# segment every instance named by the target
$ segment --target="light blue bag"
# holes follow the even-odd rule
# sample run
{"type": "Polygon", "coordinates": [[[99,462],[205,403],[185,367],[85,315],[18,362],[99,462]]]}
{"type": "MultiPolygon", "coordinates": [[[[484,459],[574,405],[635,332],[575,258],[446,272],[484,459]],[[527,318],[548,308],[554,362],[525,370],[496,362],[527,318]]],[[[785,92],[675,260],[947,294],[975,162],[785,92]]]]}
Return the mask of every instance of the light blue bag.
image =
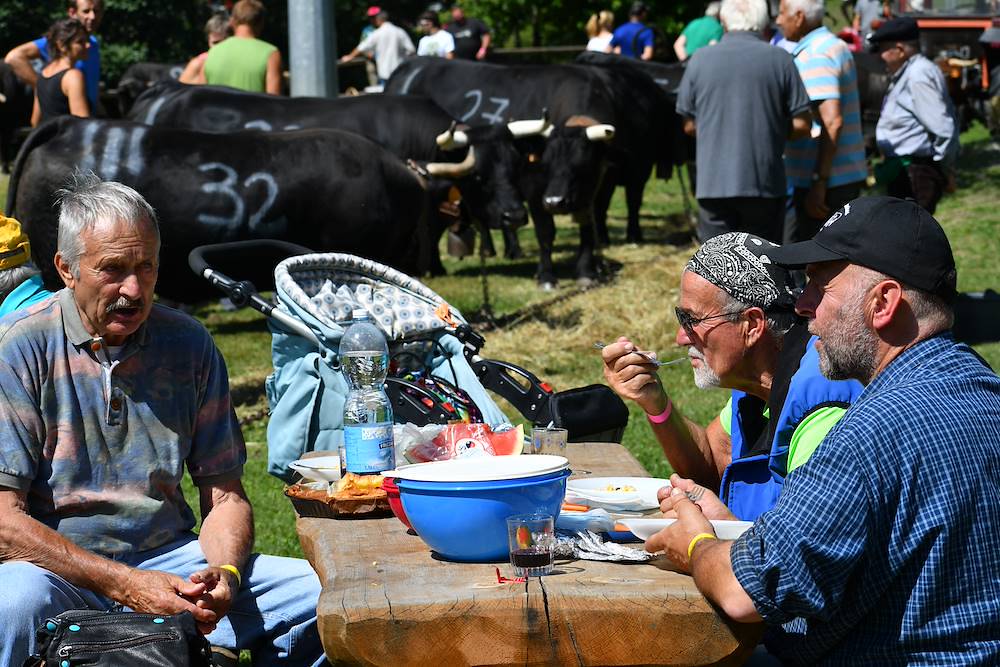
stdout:
{"type": "Polygon", "coordinates": [[[342,422],[347,385],[339,369],[338,349],[340,340],[354,308],[365,308],[389,340],[390,354],[401,344],[416,340],[434,340],[437,352],[430,365],[433,374],[465,390],[481,411],[484,421],[494,427],[509,421],[481,384],[464,356],[462,343],[450,333],[453,323],[466,323],[459,312],[449,307],[452,325],[434,313],[445,301],[419,281],[376,262],[347,254],[326,253],[295,256],[280,262],[274,270],[279,310],[307,326],[320,342],[320,346],[270,320],[274,372],[265,380],[271,419],[268,425],[268,472],[288,482],[294,474],[287,465],[309,451],[336,451],[343,439],[342,422]]]}

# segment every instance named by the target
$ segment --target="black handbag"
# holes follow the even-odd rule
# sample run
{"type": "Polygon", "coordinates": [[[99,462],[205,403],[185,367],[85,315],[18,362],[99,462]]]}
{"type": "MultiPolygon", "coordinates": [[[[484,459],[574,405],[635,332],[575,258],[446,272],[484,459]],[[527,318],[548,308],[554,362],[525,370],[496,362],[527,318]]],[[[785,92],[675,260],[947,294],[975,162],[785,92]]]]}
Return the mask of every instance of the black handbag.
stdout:
{"type": "Polygon", "coordinates": [[[127,612],[103,612],[88,610],[69,610],[45,621],[36,631],[36,653],[23,663],[23,667],[56,667],[82,665],[98,667],[210,667],[212,663],[210,646],[207,641],[197,630],[194,619],[188,611],[175,615],[161,615],[127,612]]]}
{"type": "Polygon", "coordinates": [[[604,385],[594,384],[559,392],[552,395],[549,400],[548,407],[534,423],[539,426],[544,426],[551,422],[553,426],[568,429],[568,442],[620,442],[628,422],[629,414],[627,406],[610,388],[604,385]]]}

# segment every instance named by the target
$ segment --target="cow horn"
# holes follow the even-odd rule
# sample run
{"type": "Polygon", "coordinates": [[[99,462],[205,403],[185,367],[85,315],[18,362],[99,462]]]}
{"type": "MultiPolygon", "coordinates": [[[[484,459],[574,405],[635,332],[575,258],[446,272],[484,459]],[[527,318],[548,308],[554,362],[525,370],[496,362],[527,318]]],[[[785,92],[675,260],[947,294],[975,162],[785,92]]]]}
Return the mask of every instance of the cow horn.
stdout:
{"type": "Polygon", "coordinates": [[[0,93],[0,104],[6,103],[7,100],[6,96],[2,93],[0,93]]]}
{"type": "Polygon", "coordinates": [[[475,166],[475,161],[474,147],[470,146],[466,157],[461,163],[427,163],[426,170],[430,175],[448,178],[457,178],[462,177],[470,173],[475,166]]]}
{"type": "Polygon", "coordinates": [[[456,130],[457,122],[453,121],[449,129],[437,136],[436,141],[437,145],[444,150],[451,150],[465,147],[469,145],[469,139],[467,134],[460,130],[456,130]]]}
{"type": "Polygon", "coordinates": [[[549,120],[548,108],[544,108],[540,119],[536,119],[513,121],[507,122],[508,129],[515,138],[520,138],[540,135],[547,138],[551,133],[553,128],[549,120]]]}
{"type": "Polygon", "coordinates": [[[508,130],[516,138],[520,138],[539,135],[543,133],[549,126],[547,118],[536,119],[511,121],[507,123],[508,130]]]}
{"type": "Polygon", "coordinates": [[[613,139],[615,134],[615,127],[610,124],[597,124],[585,128],[586,137],[591,141],[609,141],[613,139]]]}

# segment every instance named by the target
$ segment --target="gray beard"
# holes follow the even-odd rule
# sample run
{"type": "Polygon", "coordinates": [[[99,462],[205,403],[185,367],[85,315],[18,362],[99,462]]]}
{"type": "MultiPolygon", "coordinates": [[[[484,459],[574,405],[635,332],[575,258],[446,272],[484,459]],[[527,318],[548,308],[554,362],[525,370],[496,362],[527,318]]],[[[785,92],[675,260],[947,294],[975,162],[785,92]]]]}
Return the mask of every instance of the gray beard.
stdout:
{"type": "MultiPolygon", "coordinates": [[[[721,381],[719,377],[707,363],[704,357],[700,353],[693,355],[689,352],[689,357],[699,359],[702,363],[696,367],[692,367],[696,387],[703,390],[717,388],[721,385],[721,381]]],[[[691,350],[696,352],[693,347],[691,350]]]]}
{"type": "Polygon", "coordinates": [[[878,337],[865,325],[862,299],[864,294],[860,293],[855,303],[845,303],[838,313],[838,317],[830,330],[821,337],[822,346],[818,348],[820,372],[830,380],[856,379],[867,385],[873,377],[875,369],[875,360],[878,348],[878,337]]]}

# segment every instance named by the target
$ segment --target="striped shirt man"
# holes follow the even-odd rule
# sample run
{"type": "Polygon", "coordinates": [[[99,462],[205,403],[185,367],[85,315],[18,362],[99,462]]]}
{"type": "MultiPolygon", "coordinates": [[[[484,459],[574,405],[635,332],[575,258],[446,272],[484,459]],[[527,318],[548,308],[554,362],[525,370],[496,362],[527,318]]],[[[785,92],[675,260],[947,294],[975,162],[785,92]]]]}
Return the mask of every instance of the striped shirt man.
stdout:
{"type": "MultiPolygon", "coordinates": [[[[811,102],[816,105],[827,99],[839,99],[843,124],[832,166],[825,185],[829,188],[865,181],[867,174],[856,71],[853,58],[846,44],[824,26],[819,26],[801,39],[792,53],[811,102]]],[[[795,188],[809,188],[816,168],[819,139],[807,138],[789,142],[786,146],[786,175],[795,188]]]]}

